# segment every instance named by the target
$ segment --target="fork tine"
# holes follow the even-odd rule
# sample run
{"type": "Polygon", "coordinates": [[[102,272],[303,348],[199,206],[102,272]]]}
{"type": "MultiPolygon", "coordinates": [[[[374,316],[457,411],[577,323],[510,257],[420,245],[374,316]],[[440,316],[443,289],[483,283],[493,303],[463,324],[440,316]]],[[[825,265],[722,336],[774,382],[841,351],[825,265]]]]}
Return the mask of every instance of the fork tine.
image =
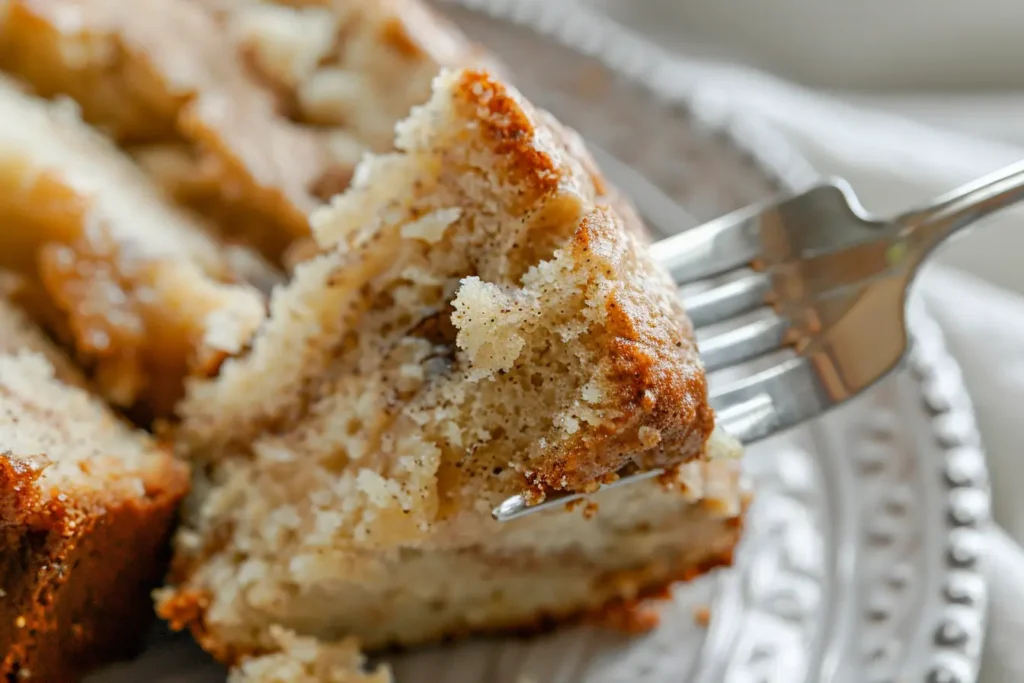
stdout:
{"type": "Polygon", "coordinates": [[[722,321],[765,305],[767,295],[771,289],[771,280],[766,273],[745,272],[737,271],[722,279],[716,284],[710,287],[698,288],[692,285],[680,288],[680,294],[689,317],[694,326],[698,328],[722,321]]]}
{"type": "Polygon", "coordinates": [[[717,386],[712,382],[708,403],[716,410],[716,423],[743,443],[749,443],[796,425],[823,412],[832,404],[822,393],[809,360],[802,355],[783,361],[743,379],[717,386]]]}
{"type": "Polygon", "coordinates": [[[733,270],[751,263],[760,253],[761,248],[758,229],[761,207],[750,207],[657,242],[652,248],[652,254],[668,271],[677,285],[683,285],[733,270]]]}
{"type": "Polygon", "coordinates": [[[779,348],[783,345],[790,324],[769,308],[762,308],[739,318],[697,331],[697,343],[701,358],[708,373],[752,359],[779,348]]]}
{"type": "Polygon", "coordinates": [[[664,474],[665,470],[657,468],[638,472],[628,475],[607,483],[600,484],[595,491],[588,493],[566,492],[555,492],[549,493],[543,502],[530,505],[526,496],[521,494],[513,496],[505,500],[497,507],[492,510],[492,517],[499,521],[508,521],[532,513],[551,508],[564,507],[567,503],[590,496],[595,492],[630,484],[639,481],[656,477],[664,474]]]}

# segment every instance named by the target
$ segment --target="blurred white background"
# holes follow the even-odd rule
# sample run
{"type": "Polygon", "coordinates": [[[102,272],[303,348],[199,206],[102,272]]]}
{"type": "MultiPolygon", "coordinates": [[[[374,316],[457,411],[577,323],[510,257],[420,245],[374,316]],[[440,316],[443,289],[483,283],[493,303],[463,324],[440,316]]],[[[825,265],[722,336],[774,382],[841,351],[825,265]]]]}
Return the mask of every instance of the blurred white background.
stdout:
{"type": "Polygon", "coordinates": [[[1019,67],[1024,48],[1019,36],[1024,25],[1024,4],[1017,0],[859,0],[852,2],[805,0],[594,0],[628,23],[641,27],[663,42],[688,44],[693,50],[752,64],[811,86],[825,88],[906,90],[931,89],[970,91],[1024,88],[1024,71],[1019,67]]]}
{"type": "MultiPolygon", "coordinates": [[[[1020,0],[859,0],[855,2],[801,0],[584,0],[679,53],[747,65],[806,87],[806,91],[763,87],[763,80],[721,83],[732,99],[748,102],[792,135],[823,172],[848,176],[869,208],[895,212],[1024,156],[1024,3],[1020,0]],[[876,126],[871,125],[880,113],[889,115],[876,126]],[[828,97],[803,99],[809,93],[828,97]],[[903,158],[913,146],[913,158],[903,158]]],[[[1024,210],[966,236],[943,253],[940,260],[1024,294],[1024,269],[1018,262],[1024,250],[1024,210]]]]}

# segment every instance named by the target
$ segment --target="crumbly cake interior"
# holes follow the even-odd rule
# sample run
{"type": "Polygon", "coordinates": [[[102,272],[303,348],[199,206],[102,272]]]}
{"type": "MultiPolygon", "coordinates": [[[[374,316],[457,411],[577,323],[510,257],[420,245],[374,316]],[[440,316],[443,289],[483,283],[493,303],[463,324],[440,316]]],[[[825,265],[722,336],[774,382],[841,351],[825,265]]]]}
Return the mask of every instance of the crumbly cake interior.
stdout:
{"type": "Polygon", "coordinates": [[[0,265],[23,276],[33,314],[69,343],[108,399],[125,408],[134,407],[147,416],[169,415],[182,390],[183,376],[203,362],[240,351],[264,316],[263,298],[254,287],[241,281],[244,272],[204,230],[198,220],[163,200],[138,169],[108,142],[80,122],[73,104],[48,102],[25,94],[16,82],[0,77],[0,220],[8,227],[0,232],[0,265]]]}
{"type": "Polygon", "coordinates": [[[210,217],[227,237],[254,245],[273,261],[282,261],[295,240],[309,235],[308,213],[346,185],[363,150],[388,148],[394,123],[428,95],[430,80],[440,65],[469,62],[481,55],[458,32],[414,1],[354,1],[138,0],[127,12],[122,0],[10,0],[0,27],[0,67],[23,78],[44,96],[67,95],[79,102],[85,118],[126,146],[174,198],[210,217]]]}
{"type": "MultiPolygon", "coordinates": [[[[737,535],[735,471],[699,465],[684,487],[677,466],[704,454],[713,423],[693,336],[670,281],[651,263],[636,226],[606,203],[604,184],[571,135],[485,71],[446,72],[435,81],[433,98],[399,126],[395,152],[364,160],[349,190],[312,218],[321,254],[299,265],[290,284],[274,293],[270,317],[246,354],[226,361],[217,379],[193,382],[183,405],[179,446],[203,467],[179,537],[172,586],[160,596],[160,612],[174,623],[190,626],[208,650],[228,661],[274,648],[270,625],[327,640],[355,633],[366,645],[408,644],[476,630],[514,627],[578,613],[726,560],[737,535]],[[500,499],[528,488],[541,497],[551,489],[587,490],[628,463],[674,468],[664,482],[604,493],[596,519],[570,513],[541,515],[497,528],[488,513],[500,499]],[[699,489],[704,482],[722,482],[724,511],[667,488],[699,489]]],[[[717,448],[732,447],[716,435],[717,448]]]]}
{"type": "Polygon", "coordinates": [[[188,485],[187,468],[147,435],[131,429],[84,389],[85,380],[27,320],[6,301],[0,301],[0,576],[0,677],[4,680],[68,681],[114,656],[129,654],[137,647],[150,615],[148,592],[161,575],[166,557],[162,549],[170,534],[176,508],[188,485]]]}

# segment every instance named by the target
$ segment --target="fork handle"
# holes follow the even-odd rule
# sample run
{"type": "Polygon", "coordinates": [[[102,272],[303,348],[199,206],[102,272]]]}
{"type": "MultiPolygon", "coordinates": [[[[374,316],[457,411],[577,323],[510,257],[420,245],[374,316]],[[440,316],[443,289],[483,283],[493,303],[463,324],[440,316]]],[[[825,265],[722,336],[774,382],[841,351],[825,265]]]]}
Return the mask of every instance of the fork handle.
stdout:
{"type": "Polygon", "coordinates": [[[913,252],[914,260],[918,263],[926,257],[938,246],[959,231],[988,216],[1024,200],[1024,160],[965,185],[936,199],[931,205],[902,215],[895,219],[913,252]]]}

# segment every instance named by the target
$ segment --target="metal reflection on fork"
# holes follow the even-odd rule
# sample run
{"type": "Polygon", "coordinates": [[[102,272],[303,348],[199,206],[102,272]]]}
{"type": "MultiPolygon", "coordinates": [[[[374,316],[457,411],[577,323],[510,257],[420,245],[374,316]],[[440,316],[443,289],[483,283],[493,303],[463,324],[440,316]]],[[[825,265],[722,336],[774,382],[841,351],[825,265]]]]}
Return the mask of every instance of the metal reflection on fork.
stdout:
{"type": "MultiPolygon", "coordinates": [[[[845,180],[827,180],[802,193],[750,207],[654,243],[651,253],[672,275],[697,330],[697,342],[710,379],[709,402],[716,412],[718,425],[747,445],[816,417],[868,389],[900,365],[908,350],[905,310],[908,289],[920,265],[941,244],[964,227],[1024,199],[1024,161],[940,197],[926,207],[887,219],[869,216],[845,180]],[[715,373],[760,358],[768,360],[759,371],[731,381],[716,381],[715,373]]],[[[602,164],[622,190],[635,198],[644,213],[644,198],[656,198],[662,233],[670,200],[635,173],[627,177],[617,171],[622,164],[601,153],[611,164],[602,164]]],[[[554,492],[533,506],[525,495],[512,496],[492,511],[496,520],[505,521],[575,500],[589,494],[554,492]]],[[[597,489],[621,486],[663,474],[658,470],[631,473],[597,489]]]]}

